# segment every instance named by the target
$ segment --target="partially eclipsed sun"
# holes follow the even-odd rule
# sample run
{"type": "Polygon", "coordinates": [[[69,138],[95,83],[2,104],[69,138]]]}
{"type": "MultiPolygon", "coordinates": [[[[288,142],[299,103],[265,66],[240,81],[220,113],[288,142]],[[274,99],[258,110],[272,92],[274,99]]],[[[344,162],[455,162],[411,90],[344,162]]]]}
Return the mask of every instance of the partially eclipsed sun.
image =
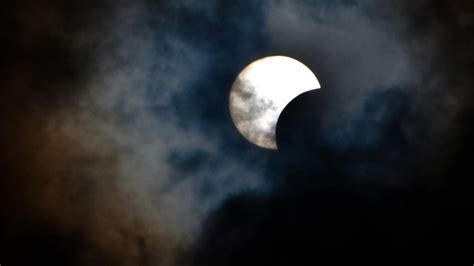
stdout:
{"type": "Polygon", "coordinates": [[[229,100],[230,113],[233,121],[240,133],[249,141],[261,147],[271,149],[277,149],[275,134],[276,125],[280,114],[288,103],[299,95],[307,91],[321,88],[320,87],[319,81],[310,69],[300,62],[294,59],[284,56],[270,56],[255,61],[243,69],[234,82],[231,89],[229,100]]]}

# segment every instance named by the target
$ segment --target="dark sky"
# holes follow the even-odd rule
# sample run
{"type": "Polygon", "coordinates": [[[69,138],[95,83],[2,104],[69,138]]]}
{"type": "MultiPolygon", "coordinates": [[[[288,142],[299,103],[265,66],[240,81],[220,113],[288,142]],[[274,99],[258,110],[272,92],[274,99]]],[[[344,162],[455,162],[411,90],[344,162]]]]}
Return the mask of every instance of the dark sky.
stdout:
{"type": "Polygon", "coordinates": [[[0,265],[141,265],[188,266],[265,265],[314,265],[329,256],[334,260],[384,257],[383,265],[393,258],[413,254],[425,259],[448,257],[472,262],[473,238],[473,212],[474,92],[474,6],[471,1],[426,0],[216,1],[191,1],[24,0],[3,4],[0,13],[2,58],[0,77],[0,265]],[[278,151],[262,149],[246,141],[233,126],[228,109],[229,90],[238,72],[255,59],[276,54],[294,57],[314,71],[323,88],[297,96],[284,110],[277,125],[278,151]]]}

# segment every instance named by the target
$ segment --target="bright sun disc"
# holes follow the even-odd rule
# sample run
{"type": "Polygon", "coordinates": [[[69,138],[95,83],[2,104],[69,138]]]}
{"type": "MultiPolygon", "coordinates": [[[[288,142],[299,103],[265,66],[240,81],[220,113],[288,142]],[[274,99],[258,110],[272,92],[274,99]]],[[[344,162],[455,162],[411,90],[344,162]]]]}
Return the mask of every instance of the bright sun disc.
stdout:
{"type": "Polygon", "coordinates": [[[229,100],[229,106],[232,119],[240,133],[249,141],[261,147],[272,149],[277,149],[275,134],[276,125],[281,112],[290,101],[302,93],[311,90],[320,88],[319,82],[311,70],[303,64],[296,60],[285,56],[270,56],[255,61],[243,69],[234,82],[231,89],[229,100]]]}

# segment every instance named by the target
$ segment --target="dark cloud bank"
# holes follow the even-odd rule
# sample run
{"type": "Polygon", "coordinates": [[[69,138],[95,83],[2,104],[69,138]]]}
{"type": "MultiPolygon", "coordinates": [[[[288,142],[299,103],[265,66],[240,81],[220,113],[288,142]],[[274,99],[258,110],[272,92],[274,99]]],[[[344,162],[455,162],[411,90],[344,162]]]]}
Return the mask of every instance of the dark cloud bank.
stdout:
{"type": "Polygon", "coordinates": [[[443,256],[472,263],[472,189],[473,117],[472,88],[474,11],[471,1],[219,1],[24,1],[7,4],[1,10],[3,55],[0,98],[1,194],[0,264],[11,265],[314,265],[329,256],[334,260],[383,257],[383,265],[400,256],[415,255],[426,260],[443,256]],[[298,96],[283,112],[277,127],[278,151],[263,150],[246,142],[236,131],[230,119],[227,98],[231,84],[240,70],[255,58],[281,53],[298,59],[315,71],[323,88],[298,96]]]}

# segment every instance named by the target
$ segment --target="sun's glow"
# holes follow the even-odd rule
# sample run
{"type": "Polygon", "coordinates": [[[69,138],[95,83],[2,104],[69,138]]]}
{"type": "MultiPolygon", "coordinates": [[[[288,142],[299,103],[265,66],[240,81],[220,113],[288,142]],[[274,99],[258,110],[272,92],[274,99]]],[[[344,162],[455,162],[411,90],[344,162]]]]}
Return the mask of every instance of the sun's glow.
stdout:
{"type": "Polygon", "coordinates": [[[238,76],[232,87],[230,97],[230,109],[232,118],[236,126],[243,136],[253,143],[265,148],[276,149],[275,132],[275,128],[280,114],[288,103],[293,99],[302,93],[311,90],[320,88],[320,84],[313,72],[303,64],[296,60],[285,56],[270,56],[255,61],[242,70],[238,76]]]}

